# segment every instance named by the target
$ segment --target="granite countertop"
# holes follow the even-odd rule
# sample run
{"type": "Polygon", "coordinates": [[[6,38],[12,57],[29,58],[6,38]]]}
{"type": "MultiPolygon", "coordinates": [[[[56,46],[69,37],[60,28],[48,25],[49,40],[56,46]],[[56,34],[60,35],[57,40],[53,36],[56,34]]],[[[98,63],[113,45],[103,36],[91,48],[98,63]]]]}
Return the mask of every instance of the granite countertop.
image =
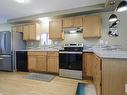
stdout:
{"type": "Polygon", "coordinates": [[[115,50],[114,51],[110,50],[83,50],[83,52],[92,52],[96,54],[98,56],[102,58],[114,58],[123,59],[127,59],[127,51],[115,50]]]}
{"type": "Polygon", "coordinates": [[[102,50],[98,51],[94,51],[94,53],[98,56],[102,58],[114,58],[123,59],[127,59],[127,51],[116,51],[118,50],[112,51],[107,51],[109,50],[105,51],[107,50],[102,50]]]}
{"type": "Polygon", "coordinates": [[[60,51],[57,49],[27,49],[25,50],[14,50],[17,51],[60,51]]]}
{"type": "MultiPolygon", "coordinates": [[[[127,51],[113,50],[115,51],[109,50],[93,50],[89,49],[91,50],[83,50],[83,52],[93,52],[94,53],[101,58],[114,58],[123,59],[127,59],[127,51]]],[[[34,49],[20,50],[14,50],[17,51],[59,51],[59,49],[55,49],[49,48],[51,49],[34,49]]]]}

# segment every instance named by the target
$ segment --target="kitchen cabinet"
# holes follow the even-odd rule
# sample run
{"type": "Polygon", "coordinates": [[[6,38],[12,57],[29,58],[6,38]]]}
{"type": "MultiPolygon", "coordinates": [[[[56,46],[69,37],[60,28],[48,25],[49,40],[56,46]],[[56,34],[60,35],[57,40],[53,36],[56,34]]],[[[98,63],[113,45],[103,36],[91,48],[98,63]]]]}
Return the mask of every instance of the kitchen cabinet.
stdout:
{"type": "Polygon", "coordinates": [[[29,55],[29,52],[28,55],[28,70],[31,71],[37,71],[36,65],[37,59],[35,55],[29,55]]]}
{"type": "Polygon", "coordinates": [[[100,38],[101,36],[101,26],[102,28],[101,24],[102,26],[101,20],[101,16],[96,15],[93,15],[89,16],[84,16],[83,19],[83,37],[86,38],[100,38]]]}
{"type": "Polygon", "coordinates": [[[93,67],[94,63],[93,65],[94,61],[94,53],[83,53],[83,76],[84,78],[89,77],[91,77],[92,79],[93,73],[93,67]]]}
{"type": "Polygon", "coordinates": [[[83,24],[83,20],[82,16],[76,16],[72,17],[67,17],[63,19],[63,28],[67,28],[78,27],[82,27],[83,24]]]}
{"type": "Polygon", "coordinates": [[[47,52],[39,52],[29,51],[28,54],[28,70],[31,71],[37,71],[41,72],[42,71],[46,71],[47,63],[47,52]]]}
{"type": "Polygon", "coordinates": [[[27,23],[29,24],[24,24],[23,27],[23,40],[40,40],[40,24],[38,23],[27,23]]]}
{"type": "Polygon", "coordinates": [[[64,32],[62,28],[62,19],[56,19],[49,22],[49,39],[54,40],[63,40],[64,38],[64,32]]]}
{"type": "Polygon", "coordinates": [[[59,53],[57,52],[50,52],[52,51],[48,52],[47,63],[47,71],[53,73],[59,73],[59,53]]]}
{"type": "Polygon", "coordinates": [[[101,92],[101,88],[102,80],[101,79],[102,75],[101,71],[102,72],[101,68],[102,64],[101,62],[101,58],[97,57],[99,56],[94,55],[94,62],[95,62],[93,66],[94,70],[93,68],[93,78],[96,90],[96,94],[98,95],[102,95],[101,92]]]}
{"type": "Polygon", "coordinates": [[[96,91],[96,95],[126,95],[125,92],[125,85],[127,82],[127,68],[126,70],[127,66],[127,59],[123,59],[111,58],[101,58],[96,55],[94,55],[94,60],[93,75],[93,80],[95,85],[96,91]]]}
{"type": "Polygon", "coordinates": [[[11,27],[12,32],[23,32],[23,26],[21,25],[16,25],[11,27]]]}
{"type": "Polygon", "coordinates": [[[47,56],[45,55],[40,55],[42,56],[37,56],[37,61],[36,65],[37,71],[46,71],[47,69],[46,70],[47,66],[47,56]]]}
{"type": "Polygon", "coordinates": [[[54,73],[58,73],[59,71],[59,53],[54,51],[50,51],[46,52],[42,51],[36,52],[38,51],[29,51],[28,54],[28,70],[31,71],[45,72],[54,73]]]}

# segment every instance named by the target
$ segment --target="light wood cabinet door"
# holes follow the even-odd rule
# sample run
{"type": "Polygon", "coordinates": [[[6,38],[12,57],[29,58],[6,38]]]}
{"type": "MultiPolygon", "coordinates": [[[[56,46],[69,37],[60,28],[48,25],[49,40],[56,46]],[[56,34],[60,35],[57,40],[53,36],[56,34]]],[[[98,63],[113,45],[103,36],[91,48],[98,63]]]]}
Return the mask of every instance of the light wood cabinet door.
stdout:
{"type": "Polygon", "coordinates": [[[23,27],[23,40],[27,40],[25,41],[30,40],[40,40],[40,26],[39,28],[40,24],[36,23],[27,23],[29,24],[24,24],[23,27]]]}
{"type": "Polygon", "coordinates": [[[55,57],[48,56],[47,69],[48,72],[54,73],[58,73],[59,71],[59,63],[58,60],[59,62],[58,58],[58,57],[53,56],[55,57]]]}
{"type": "Polygon", "coordinates": [[[12,32],[23,32],[23,28],[22,25],[15,25],[17,26],[12,26],[11,28],[12,32]]]}
{"type": "Polygon", "coordinates": [[[63,21],[63,28],[68,28],[73,27],[74,23],[73,22],[73,17],[66,17],[68,18],[64,18],[63,21]]]}
{"type": "Polygon", "coordinates": [[[36,66],[37,58],[36,56],[28,55],[28,70],[31,71],[36,71],[37,70],[36,66]]]}
{"type": "Polygon", "coordinates": [[[47,63],[47,57],[45,56],[37,56],[37,60],[36,67],[38,71],[46,71],[47,65],[46,67],[47,63]]]}
{"type": "Polygon", "coordinates": [[[84,38],[100,38],[101,36],[101,17],[99,16],[84,16],[83,19],[83,34],[84,38]]]}
{"type": "Polygon", "coordinates": [[[83,17],[81,16],[77,16],[73,17],[73,26],[76,27],[82,27],[83,25],[83,17]]]}
{"type": "Polygon", "coordinates": [[[63,36],[64,38],[63,33],[64,33],[62,29],[62,20],[61,19],[57,19],[57,20],[50,21],[49,24],[49,39],[54,40],[63,40],[64,39],[63,36]]]}
{"type": "Polygon", "coordinates": [[[27,25],[29,26],[29,39],[32,40],[36,40],[36,24],[31,24],[27,25]]]}
{"type": "Polygon", "coordinates": [[[94,58],[94,54],[92,53],[84,53],[83,56],[83,74],[84,78],[86,76],[92,77],[93,75],[93,68],[94,58]]]}
{"type": "Polygon", "coordinates": [[[96,90],[96,94],[99,95],[101,95],[102,92],[101,87],[102,82],[101,77],[102,77],[101,72],[101,66],[102,62],[101,64],[101,59],[97,56],[95,54],[94,59],[95,57],[94,62],[95,62],[94,65],[94,73],[93,78],[96,90]]]}
{"type": "Polygon", "coordinates": [[[23,40],[29,40],[29,26],[27,25],[23,25],[23,40]]]}

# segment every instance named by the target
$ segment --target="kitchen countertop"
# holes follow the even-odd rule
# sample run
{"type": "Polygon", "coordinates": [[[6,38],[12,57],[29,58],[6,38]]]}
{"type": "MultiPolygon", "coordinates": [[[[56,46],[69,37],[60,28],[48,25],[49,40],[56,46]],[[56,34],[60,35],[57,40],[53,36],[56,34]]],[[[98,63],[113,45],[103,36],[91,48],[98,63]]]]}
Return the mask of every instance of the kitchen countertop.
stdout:
{"type": "Polygon", "coordinates": [[[127,59],[127,51],[120,51],[114,50],[116,51],[103,50],[99,50],[101,51],[94,51],[94,53],[98,56],[102,58],[114,58],[123,59],[127,59]]]}
{"type": "Polygon", "coordinates": [[[101,58],[114,58],[117,59],[115,58],[122,59],[127,59],[127,51],[113,50],[115,51],[109,50],[83,50],[83,52],[93,52],[94,53],[101,58]]]}
{"type": "MultiPolygon", "coordinates": [[[[95,50],[89,49],[91,50],[83,50],[83,52],[88,52],[86,53],[91,52],[93,52],[94,53],[101,58],[114,58],[117,59],[115,58],[122,59],[127,59],[127,51],[113,50],[115,51],[107,50],[95,50]]],[[[28,49],[26,50],[14,50],[17,51],[57,51],[57,52],[60,50],[56,49],[28,49]]]]}
{"type": "Polygon", "coordinates": [[[57,49],[27,49],[25,50],[14,50],[17,51],[60,51],[57,49]]]}

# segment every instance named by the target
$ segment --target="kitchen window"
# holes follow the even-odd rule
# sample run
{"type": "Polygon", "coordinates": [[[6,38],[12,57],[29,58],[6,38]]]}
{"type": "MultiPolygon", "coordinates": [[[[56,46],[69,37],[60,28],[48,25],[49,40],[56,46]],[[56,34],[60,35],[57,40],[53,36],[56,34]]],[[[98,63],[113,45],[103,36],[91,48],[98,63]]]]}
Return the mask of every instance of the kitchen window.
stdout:
{"type": "Polygon", "coordinates": [[[51,41],[52,42],[49,38],[49,34],[47,33],[42,33],[41,36],[41,42],[40,40],[42,46],[43,45],[51,45],[51,41]]]}

